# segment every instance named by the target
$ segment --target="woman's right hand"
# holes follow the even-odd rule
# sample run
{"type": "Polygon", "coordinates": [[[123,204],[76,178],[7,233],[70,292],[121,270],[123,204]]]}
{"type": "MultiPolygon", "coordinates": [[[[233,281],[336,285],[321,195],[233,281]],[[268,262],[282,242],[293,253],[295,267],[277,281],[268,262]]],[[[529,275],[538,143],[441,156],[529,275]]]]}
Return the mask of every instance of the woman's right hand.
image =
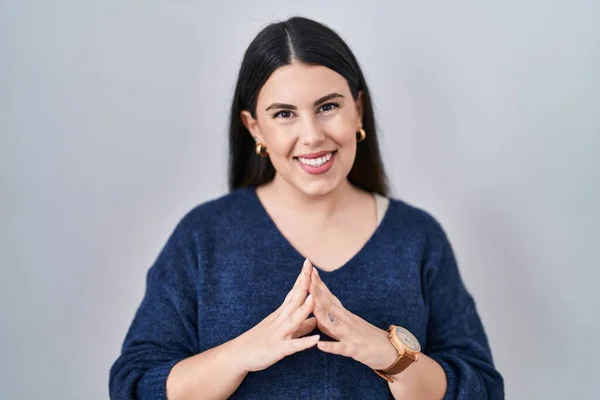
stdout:
{"type": "Polygon", "coordinates": [[[307,318],[313,310],[314,300],[311,295],[307,295],[313,267],[308,258],[304,264],[294,286],[288,294],[280,307],[255,326],[238,337],[234,339],[236,350],[240,356],[240,363],[246,372],[260,371],[269,367],[285,357],[316,345],[319,339],[319,335],[307,337],[302,337],[316,328],[316,318],[307,318]]]}

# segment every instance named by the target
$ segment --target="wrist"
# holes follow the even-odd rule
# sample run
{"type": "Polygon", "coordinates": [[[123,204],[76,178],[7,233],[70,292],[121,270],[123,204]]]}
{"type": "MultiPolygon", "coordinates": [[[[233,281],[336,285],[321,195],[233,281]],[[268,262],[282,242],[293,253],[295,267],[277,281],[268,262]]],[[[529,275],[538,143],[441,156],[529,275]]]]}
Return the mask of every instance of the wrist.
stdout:
{"type": "Polygon", "coordinates": [[[239,338],[235,338],[221,345],[219,351],[220,365],[223,365],[230,369],[232,373],[241,377],[245,377],[250,371],[245,362],[244,354],[246,353],[243,349],[243,347],[239,338]]]}
{"type": "Polygon", "coordinates": [[[409,331],[401,326],[391,325],[389,329],[387,330],[389,342],[397,351],[397,358],[389,367],[385,367],[380,370],[375,370],[376,373],[391,383],[395,381],[390,377],[397,375],[402,372],[411,365],[418,360],[421,347],[417,338],[409,331]]]}
{"type": "Polygon", "coordinates": [[[389,332],[380,329],[381,343],[379,352],[378,363],[373,369],[384,370],[392,366],[398,357],[398,351],[392,344],[389,339],[389,332]]]}

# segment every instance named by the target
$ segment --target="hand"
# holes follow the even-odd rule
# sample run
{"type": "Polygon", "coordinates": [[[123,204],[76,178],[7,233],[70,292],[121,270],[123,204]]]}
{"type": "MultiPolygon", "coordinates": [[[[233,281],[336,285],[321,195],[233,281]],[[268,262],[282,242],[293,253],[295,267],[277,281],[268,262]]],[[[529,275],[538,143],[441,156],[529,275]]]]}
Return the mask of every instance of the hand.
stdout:
{"type": "Polygon", "coordinates": [[[313,296],[307,294],[311,278],[312,265],[306,260],[294,286],[288,294],[280,307],[252,328],[232,341],[236,347],[236,353],[243,357],[242,366],[246,372],[259,371],[267,368],[283,358],[316,345],[320,336],[302,337],[316,328],[316,318],[306,318],[313,311],[314,303],[313,296]]]}
{"type": "Polygon", "coordinates": [[[320,331],[337,340],[337,342],[323,341],[318,341],[318,348],[325,352],[350,357],[364,364],[373,369],[385,369],[391,366],[396,360],[398,353],[389,340],[387,332],[373,325],[344,308],[339,299],[333,295],[320,278],[317,270],[313,267],[309,291],[314,298],[315,303],[313,313],[317,319],[317,326],[320,331]]]}

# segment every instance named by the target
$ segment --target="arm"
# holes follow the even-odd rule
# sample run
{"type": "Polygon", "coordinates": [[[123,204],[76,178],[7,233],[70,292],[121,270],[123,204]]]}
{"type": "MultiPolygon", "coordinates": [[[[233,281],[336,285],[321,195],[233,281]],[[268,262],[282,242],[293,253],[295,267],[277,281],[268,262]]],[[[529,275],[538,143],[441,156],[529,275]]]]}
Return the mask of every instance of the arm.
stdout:
{"type": "Polygon", "coordinates": [[[165,245],[154,264],[148,271],[145,295],[125,338],[121,354],[111,367],[109,379],[110,398],[115,400],[136,399],[167,399],[190,398],[223,398],[229,396],[239,385],[245,377],[245,372],[232,370],[231,358],[237,355],[233,341],[200,353],[197,334],[197,296],[198,268],[197,251],[195,250],[192,229],[186,230],[181,222],[165,245]]]}
{"type": "MultiPolygon", "coordinates": [[[[492,355],[486,334],[478,313],[474,300],[465,287],[460,275],[452,248],[444,231],[436,222],[437,232],[434,236],[432,251],[425,267],[424,280],[426,300],[429,304],[430,312],[426,344],[424,351],[430,359],[436,362],[445,372],[447,383],[444,399],[504,399],[504,385],[502,376],[494,367],[492,355]]],[[[427,360],[424,364],[434,365],[427,360]]],[[[421,366],[423,371],[427,367],[421,366]]],[[[437,368],[431,367],[432,371],[437,368]]]]}
{"type": "MultiPolygon", "coordinates": [[[[420,354],[417,362],[412,364],[402,372],[396,375],[391,376],[394,382],[388,383],[391,393],[395,399],[406,399],[408,398],[416,400],[423,399],[442,399],[447,388],[446,376],[443,369],[436,361],[424,354],[420,354]]],[[[392,360],[389,364],[393,363],[398,354],[397,350],[390,343],[392,360]]]]}
{"type": "Polygon", "coordinates": [[[166,387],[167,396],[169,400],[186,399],[219,399],[228,398],[239,386],[248,373],[237,365],[241,364],[232,361],[234,355],[238,354],[234,349],[234,340],[183,360],[175,365],[167,378],[166,387]]]}
{"type": "MultiPolygon", "coordinates": [[[[345,309],[338,298],[333,295],[319,276],[318,271],[314,268],[310,289],[316,300],[314,312],[317,319],[318,328],[329,336],[338,340],[338,342],[324,341],[318,343],[319,349],[326,352],[350,357],[376,370],[386,369],[395,362],[399,353],[389,340],[388,332],[377,327],[345,309]]],[[[394,398],[419,400],[432,399],[441,399],[446,391],[446,377],[442,368],[438,363],[424,354],[420,354],[418,361],[402,372],[392,376],[393,382],[387,383],[394,398]]]]}
{"type": "MultiPolygon", "coordinates": [[[[441,227],[434,221],[437,228],[431,239],[431,249],[423,266],[423,294],[429,309],[429,319],[424,351],[420,354],[419,361],[393,377],[394,382],[390,383],[390,390],[395,398],[424,399],[504,399],[504,386],[502,377],[495,369],[485,333],[472,298],[462,283],[451,247],[441,227]]],[[[396,360],[398,353],[389,340],[387,332],[371,324],[344,308],[338,298],[333,295],[314,269],[310,289],[315,299],[314,313],[320,330],[338,341],[323,341],[318,343],[318,348],[323,351],[352,358],[375,370],[386,369],[396,360]]]]}

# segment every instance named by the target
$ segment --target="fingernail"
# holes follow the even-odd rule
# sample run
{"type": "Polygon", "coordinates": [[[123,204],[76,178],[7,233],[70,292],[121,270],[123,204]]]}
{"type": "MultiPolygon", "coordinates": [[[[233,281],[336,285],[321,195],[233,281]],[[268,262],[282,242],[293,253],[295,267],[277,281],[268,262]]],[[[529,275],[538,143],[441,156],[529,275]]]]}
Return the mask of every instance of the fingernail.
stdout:
{"type": "Polygon", "coordinates": [[[310,336],[309,338],[314,341],[318,341],[320,339],[320,335],[312,335],[314,336],[310,336]]]}
{"type": "Polygon", "coordinates": [[[310,294],[306,297],[305,302],[306,303],[308,303],[312,297],[312,294],[310,294]]]}
{"type": "Polygon", "coordinates": [[[308,276],[308,272],[307,271],[309,267],[310,262],[311,261],[307,258],[303,264],[302,270],[306,276],[307,274],[308,276]]]}

